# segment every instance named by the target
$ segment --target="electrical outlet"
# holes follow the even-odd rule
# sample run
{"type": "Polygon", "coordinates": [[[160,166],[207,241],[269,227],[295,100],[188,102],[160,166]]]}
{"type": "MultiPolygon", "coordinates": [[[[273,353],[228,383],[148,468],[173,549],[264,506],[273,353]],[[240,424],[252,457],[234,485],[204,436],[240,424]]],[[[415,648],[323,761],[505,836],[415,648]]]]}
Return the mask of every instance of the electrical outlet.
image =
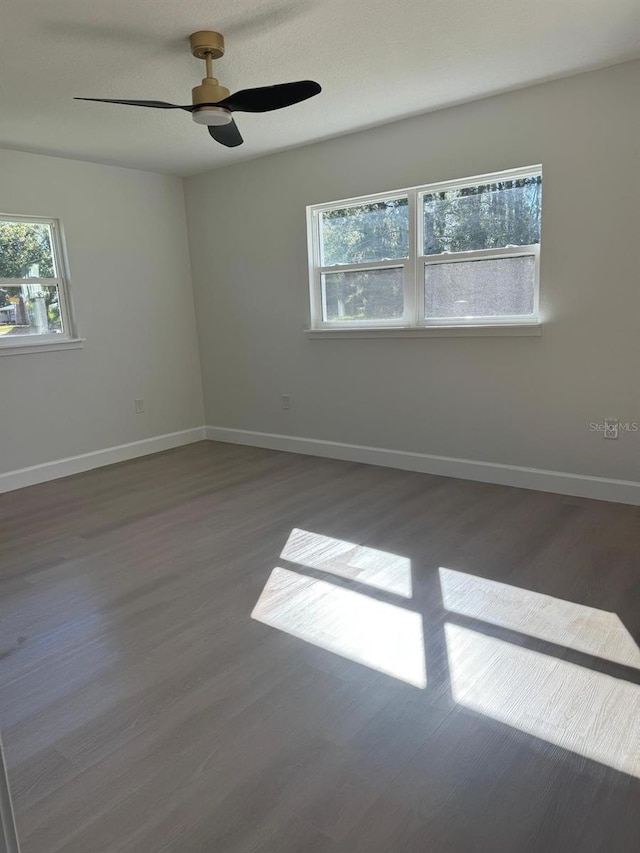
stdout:
{"type": "Polygon", "coordinates": [[[283,411],[284,410],[289,410],[290,408],[290,395],[288,394],[282,394],[281,399],[281,403],[283,411]]]}
{"type": "Polygon", "coordinates": [[[619,427],[619,423],[618,419],[608,418],[604,420],[604,439],[618,439],[619,427]]]}
{"type": "Polygon", "coordinates": [[[141,414],[145,412],[144,403],[144,399],[134,399],[134,406],[135,414],[141,414]]]}

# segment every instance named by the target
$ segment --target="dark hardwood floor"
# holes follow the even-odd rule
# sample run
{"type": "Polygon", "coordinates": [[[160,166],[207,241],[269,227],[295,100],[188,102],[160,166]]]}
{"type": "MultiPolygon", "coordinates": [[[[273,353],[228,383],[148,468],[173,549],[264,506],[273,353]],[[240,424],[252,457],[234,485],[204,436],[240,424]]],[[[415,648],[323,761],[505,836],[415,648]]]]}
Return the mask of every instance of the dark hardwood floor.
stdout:
{"type": "Polygon", "coordinates": [[[222,444],[203,443],[0,496],[0,716],[23,853],[483,853],[597,853],[637,853],[640,832],[640,508],[222,444]]]}

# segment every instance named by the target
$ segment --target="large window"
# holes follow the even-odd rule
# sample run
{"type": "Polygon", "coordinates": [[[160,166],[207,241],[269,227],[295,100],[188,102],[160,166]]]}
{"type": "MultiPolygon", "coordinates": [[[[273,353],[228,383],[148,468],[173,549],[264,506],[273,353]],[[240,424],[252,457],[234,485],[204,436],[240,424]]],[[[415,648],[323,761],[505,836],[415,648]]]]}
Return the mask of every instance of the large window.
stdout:
{"type": "Polygon", "coordinates": [[[538,283],[542,181],[541,168],[529,168],[308,207],[312,329],[349,329],[508,326],[530,326],[538,323],[538,283]]]}
{"type": "Polygon", "coordinates": [[[58,222],[49,219],[0,215],[0,349],[67,341],[73,337],[68,299],[62,244],[58,222]]]}

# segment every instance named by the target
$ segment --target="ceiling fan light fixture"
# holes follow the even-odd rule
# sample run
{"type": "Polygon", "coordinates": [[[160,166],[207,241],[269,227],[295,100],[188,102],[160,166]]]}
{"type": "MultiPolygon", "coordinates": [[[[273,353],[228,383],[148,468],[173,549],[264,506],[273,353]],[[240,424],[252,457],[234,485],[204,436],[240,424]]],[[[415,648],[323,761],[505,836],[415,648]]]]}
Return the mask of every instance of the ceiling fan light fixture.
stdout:
{"type": "Polygon", "coordinates": [[[214,126],[223,126],[231,123],[232,119],[232,115],[230,111],[221,107],[210,106],[206,106],[193,111],[192,115],[193,121],[201,125],[214,126]]]}

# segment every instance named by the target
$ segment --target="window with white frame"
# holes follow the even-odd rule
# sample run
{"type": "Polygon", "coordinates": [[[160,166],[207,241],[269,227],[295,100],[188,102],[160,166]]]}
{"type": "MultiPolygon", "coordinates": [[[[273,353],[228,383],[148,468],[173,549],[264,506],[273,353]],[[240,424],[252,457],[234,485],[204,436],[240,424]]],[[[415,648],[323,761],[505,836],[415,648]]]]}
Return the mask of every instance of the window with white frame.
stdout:
{"type": "Polygon", "coordinates": [[[12,216],[0,214],[0,348],[68,341],[73,335],[66,282],[65,262],[59,224],[56,220],[37,217],[12,216]]]}
{"type": "Polygon", "coordinates": [[[538,323],[539,256],[542,186],[541,167],[526,168],[307,207],[308,219],[312,329],[348,329],[531,325],[538,323]]]}

